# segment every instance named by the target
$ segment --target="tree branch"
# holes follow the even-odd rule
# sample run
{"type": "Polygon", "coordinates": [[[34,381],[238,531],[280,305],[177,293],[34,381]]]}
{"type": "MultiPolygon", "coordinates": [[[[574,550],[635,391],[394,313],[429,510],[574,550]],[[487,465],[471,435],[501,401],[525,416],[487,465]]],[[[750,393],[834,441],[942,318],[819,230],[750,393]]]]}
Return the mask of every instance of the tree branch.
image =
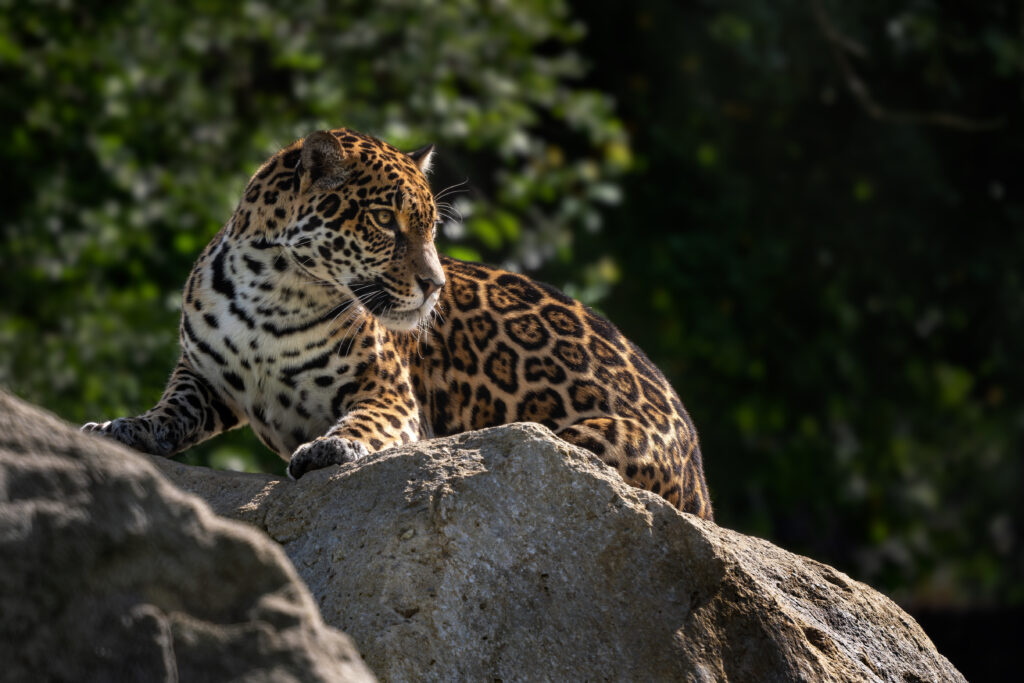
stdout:
{"type": "Polygon", "coordinates": [[[825,10],[821,0],[810,0],[811,8],[817,23],[828,44],[834,60],[842,73],[848,90],[870,117],[882,122],[918,125],[930,125],[970,132],[979,132],[997,129],[1005,125],[1005,117],[997,117],[982,119],[974,119],[947,112],[935,111],[905,111],[893,110],[881,104],[876,100],[867,84],[860,76],[850,61],[848,54],[867,59],[868,53],[864,46],[839,32],[825,10]]]}

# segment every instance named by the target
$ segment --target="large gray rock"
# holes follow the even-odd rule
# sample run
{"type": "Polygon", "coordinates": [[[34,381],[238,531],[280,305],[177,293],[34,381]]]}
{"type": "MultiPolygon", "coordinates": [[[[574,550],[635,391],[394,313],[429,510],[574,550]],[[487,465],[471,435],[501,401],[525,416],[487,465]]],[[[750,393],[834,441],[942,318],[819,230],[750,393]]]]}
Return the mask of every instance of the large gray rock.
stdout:
{"type": "Polygon", "coordinates": [[[0,392],[0,678],[4,681],[373,681],[347,636],[323,624],[314,602],[280,548],[254,528],[215,516],[203,502],[171,486],[145,458],[114,443],[84,434],[0,392]]]}
{"type": "Polygon", "coordinates": [[[279,541],[318,600],[324,619],[356,637],[370,666],[386,680],[611,680],[772,681],[814,680],[957,681],[963,679],[907,614],[883,595],[829,567],[677,511],[659,497],[630,487],[596,458],[557,439],[538,425],[511,425],[381,452],[357,463],[310,473],[297,483],[266,476],[229,474],[160,461],[159,467],[177,484],[204,497],[218,512],[253,523],[279,541]]]}

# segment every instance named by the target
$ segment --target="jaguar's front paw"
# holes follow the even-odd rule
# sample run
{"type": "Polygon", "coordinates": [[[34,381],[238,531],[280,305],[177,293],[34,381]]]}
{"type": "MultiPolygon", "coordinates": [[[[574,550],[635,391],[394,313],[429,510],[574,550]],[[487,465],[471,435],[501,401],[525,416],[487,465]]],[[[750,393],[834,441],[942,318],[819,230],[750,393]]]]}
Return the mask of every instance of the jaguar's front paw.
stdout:
{"type": "Polygon", "coordinates": [[[320,437],[297,448],[291,457],[287,470],[288,477],[296,481],[309,471],[319,469],[336,464],[343,464],[354,461],[367,456],[369,452],[366,446],[360,442],[338,437],[320,437]]]}
{"type": "Polygon", "coordinates": [[[81,427],[81,431],[101,435],[119,442],[129,447],[142,452],[156,455],[167,456],[173,454],[173,448],[168,439],[155,438],[149,424],[140,418],[127,417],[112,420],[101,423],[89,422],[81,427]]]}

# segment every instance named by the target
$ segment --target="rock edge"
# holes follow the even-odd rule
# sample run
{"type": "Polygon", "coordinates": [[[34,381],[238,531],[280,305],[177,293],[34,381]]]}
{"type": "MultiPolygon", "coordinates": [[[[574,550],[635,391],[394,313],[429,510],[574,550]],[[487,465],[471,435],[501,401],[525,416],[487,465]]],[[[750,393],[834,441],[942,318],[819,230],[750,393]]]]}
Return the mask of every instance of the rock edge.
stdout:
{"type": "Polygon", "coordinates": [[[156,464],[173,482],[205,499],[220,513],[258,526],[281,544],[316,598],[326,621],[358,638],[367,662],[382,678],[398,681],[469,679],[589,679],[772,680],[963,681],[963,677],[936,649],[914,620],[884,595],[830,567],[678,511],[654,494],[629,487],[597,458],[562,441],[537,424],[514,424],[396,448],[355,463],[314,472],[295,483],[271,476],[216,472],[160,460],[156,464]]]}
{"type": "Polygon", "coordinates": [[[324,624],[312,598],[279,546],[254,528],[215,516],[205,503],[169,484],[145,457],[109,441],[86,435],[53,417],[0,391],[0,557],[0,657],[5,681],[373,681],[349,637],[324,624]]]}

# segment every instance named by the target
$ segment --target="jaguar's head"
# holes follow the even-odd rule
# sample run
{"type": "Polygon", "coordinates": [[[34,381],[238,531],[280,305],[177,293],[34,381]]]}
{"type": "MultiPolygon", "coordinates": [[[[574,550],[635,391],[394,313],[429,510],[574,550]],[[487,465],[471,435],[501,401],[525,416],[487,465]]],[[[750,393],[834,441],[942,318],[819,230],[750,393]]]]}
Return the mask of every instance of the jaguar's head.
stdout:
{"type": "Polygon", "coordinates": [[[293,262],[318,284],[337,287],[345,296],[355,299],[388,328],[397,331],[410,331],[429,316],[446,281],[434,244],[438,213],[426,176],[433,150],[431,146],[406,154],[380,140],[346,129],[313,132],[302,141],[300,147],[285,151],[281,162],[286,169],[291,165],[293,198],[274,240],[288,250],[293,262]]]}

